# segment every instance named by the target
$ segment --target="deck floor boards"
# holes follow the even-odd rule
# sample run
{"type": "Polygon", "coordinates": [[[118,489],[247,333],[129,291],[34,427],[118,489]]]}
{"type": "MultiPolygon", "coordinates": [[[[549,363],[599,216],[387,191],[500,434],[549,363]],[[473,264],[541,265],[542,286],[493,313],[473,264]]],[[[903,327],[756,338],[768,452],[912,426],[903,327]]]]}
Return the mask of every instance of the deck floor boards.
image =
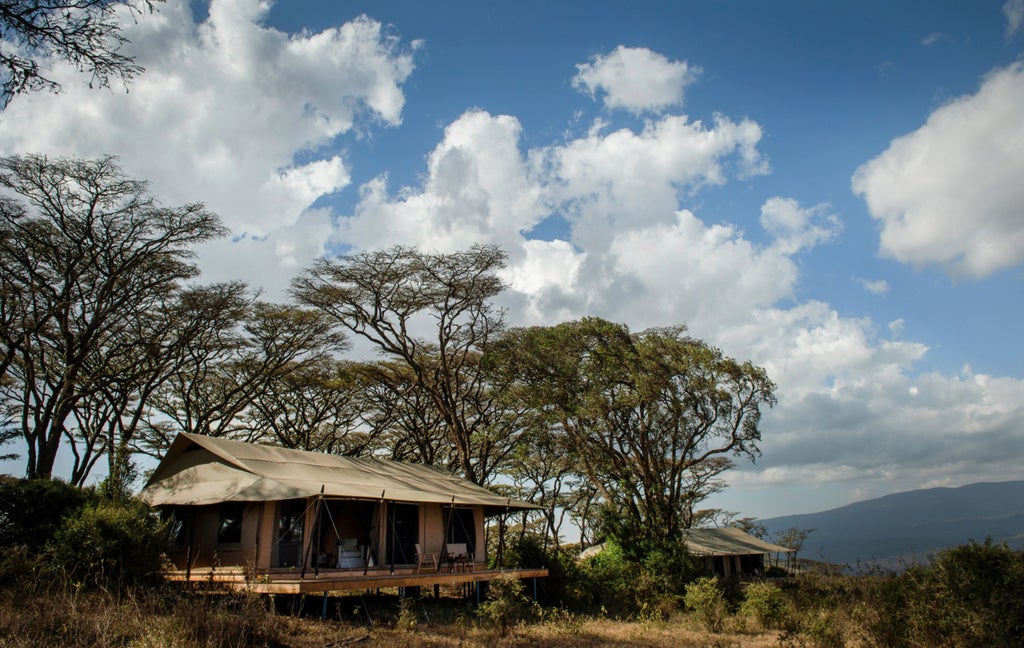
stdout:
{"type": "Polygon", "coordinates": [[[164,573],[166,580],[173,582],[190,582],[195,586],[263,594],[299,594],[349,591],[370,589],[438,585],[456,585],[466,583],[488,581],[507,575],[522,579],[548,576],[547,568],[492,570],[485,569],[461,571],[434,570],[417,572],[413,569],[396,569],[395,573],[385,570],[371,570],[364,574],[362,570],[334,569],[321,569],[317,574],[307,570],[304,576],[297,570],[273,570],[256,573],[248,572],[241,568],[194,568],[187,573],[183,570],[169,570],[164,573]]]}

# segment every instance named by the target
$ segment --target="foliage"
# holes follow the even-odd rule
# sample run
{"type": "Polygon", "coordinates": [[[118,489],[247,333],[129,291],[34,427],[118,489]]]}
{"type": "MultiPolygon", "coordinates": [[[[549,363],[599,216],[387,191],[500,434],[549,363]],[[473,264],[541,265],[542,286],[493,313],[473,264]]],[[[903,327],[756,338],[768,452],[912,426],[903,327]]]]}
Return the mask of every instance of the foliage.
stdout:
{"type": "Polygon", "coordinates": [[[700,577],[687,585],[684,600],[687,607],[692,610],[699,621],[709,632],[722,632],[728,611],[724,593],[721,585],[716,577],[700,577]]]}
{"type": "MultiPolygon", "coordinates": [[[[533,534],[529,534],[517,538],[505,551],[502,566],[506,568],[524,568],[547,567],[548,576],[537,581],[537,601],[544,605],[575,605],[580,599],[579,583],[581,576],[581,568],[574,552],[553,548],[545,548],[541,538],[533,534]]],[[[497,564],[492,564],[492,568],[498,568],[497,564]]]]}
{"type": "Polygon", "coordinates": [[[579,604],[585,609],[592,611],[598,610],[616,616],[629,616],[639,609],[639,601],[644,599],[646,592],[641,591],[640,586],[643,580],[641,574],[643,567],[639,564],[629,560],[619,545],[613,539],[605,542],[602,551],[582,562],[581,575],[583,579],[579,604]]]}
{"type": "Polygon", "coordinates": [[[571,574],[572,581],[567,591],[573,594],[563,602],[578,610],[620,617],[645,616],[649,618],[664,617],[683,606],[681,598],[687,583],[698,575],[691,560],[679,545],[666,542],[648,545],[645,551],[637,552],[635,545],[629,552],[613,539],[608,539],[600,552],[577,563],[571,574]]]}
{"type": "Polygon", "coordinates": [[[93,502],[67,517],[46,546],[47,564],[76,583],[118,589],[159,581],[162,553],[166,548],[167,535],[165,526],[148,506],[136,500],[106,501],[93,502]]]}
{"type": "Polygon", "coordinates": [[[876,625],[881,634],[898,640],[894,645],[918,645],[922,644],[988,647],[1016,646],[1024,635],[1024,599],[1019,595],[1024,589],[1024,553],[987,541],[979,544],[974,542],[940,552],[929,565],[910,568],[898,581],[897,589],[889,595],[899,603],[876,625]],[[898,632],[898,627],[905,628],[905,635],[898,632]]]}
{"type": "Polygon", "coordinates": [[[739,610],[742,615],[755,618],[762,627],[770,629],[781,629],[787,620],[788,612],[788,600],[780,587],[772,583],[763,581],[755,581],[746,584],[744,588],[744,598],[739,610]]]}
{"type": "Polygon", "coordinates": [[[495,246],[475,246],[469,250],[450,254],[428,254],[404,247],[321,260],[292,283],[292,294],[300,303],[318,309],[357,336],[364,338],[389,360],[399,363],[407,372],[402,376],[425,395],[439,418],[446,435],[445,441],[454,449],[456,464],[450,468],[475,484],[489,484],[515,447],[520,427],[516,413],[508,411],[497,396],[500,391],[480,359],[493,338],[504,329],[503,313],[490,302],[504,287],[498,276],[506,261],[506,254],[495,246]]]}
{"type": "Polygon", "coordinates": [[[526,619],[531,609],[530,599],[526,597],[523,582],[511,575],[503,575],[488,582],[487,600],[478,607],[478,615],[489,625],[497,629],[502,637],[506,636],[513,625],[526,619]]]}
{"type": "Polygon", "coordinates": [[[5,402],[19,411],[17,425],[26,445],[26,474],[30,477],[49,478],[62,440],[72,440],[74,465],[70,482],[82,485],[97,459],[106,451],[116,468],[117,454],[125,452],[138,426],[141,402],[165,374],[164,343],[175,337],[169,314],[180,283],[199,274],[191,259],[193,246],[225,233],[218,218],[199,204],[164,208],[148,191],[146,183],[125,176],[112,157],[82,160],[31,155],[0,158],[0,313],[0,378],[5,402]]]}
{"type": "Polygon", "coordinates": [[[510,376],[508,383],[525,406],[546,413],[549,432],[558,440],[563,453],[576,460],[576,470],[595,486],[607,507],[606,519],[615,521],[605,529],[622,543],[676,538],[697,519],[696,504],[722,487],[721,474],[733,466],[733,456],[757,456],[761,407],[774,405],[773,385],[763,369],[725,357],[720,351],[686,335],[684,326],[632,333],[626,328],[594,317],[553,326],[512,330],[489,354],[490,362],[510,376]]]}
{"type": "Polygon", "coordinates": [[[60,528],[65,517],[73,514],[89,503],[95,502],[97,498],[93,491],[73,486],[58,480],[36,479],[18,479],[0,475],[0,546],[7,555],[13,547],[24,546],[30,555],[36,553],[60,528]]]}
{"type": "Polygon", "coordinates": [[[0,107],[5,107],[14,96],[26,92],[45,90],[59,92],[61,85],[40,67],[40,61],[53,57],[61,59],[90,76],[90,86],[109,87],[112,81],[119,79],[126,84],[144,70],[132,58],[121,53],[121,47],[127,42],[121,33],[118,13],[121,9],[140,14],[144,8],[151,10],[154,0],[3,0],[0,4],[0,34],[16,47],[5,46],[0,51],[0,107]]]}

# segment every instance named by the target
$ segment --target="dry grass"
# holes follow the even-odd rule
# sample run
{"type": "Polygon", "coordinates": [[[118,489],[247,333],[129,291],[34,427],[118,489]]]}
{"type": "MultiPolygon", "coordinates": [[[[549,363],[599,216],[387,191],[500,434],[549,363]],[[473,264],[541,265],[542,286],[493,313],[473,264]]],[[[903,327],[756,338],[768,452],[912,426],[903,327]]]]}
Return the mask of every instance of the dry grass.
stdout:
{"type": "Polygon", "coordinates": [[[317,648],[352,646],[398,647],[413,646],[448,648],[486,645],[490,648],[527,646],[552,647],[636,646],[653,648],[718,647],[742,647],[765,648],[778,645],[778,632],[728,632],[713,635],[703,631],[685,614],[678,614],[667,620],[631,621],[587,618],[560,612],[548,613],[545,620],[513,625],[506,636],[482,625],[466,602],[450,600],[412,602],[403,606],[393,597],[373,600],[373,611],[360,609],[360,604],[346,601],[334,606],[334,614],[347,609],[341,619],[323,621],[314,617],[284,614],[267,609],[266,601],[257,597],[188,596],[168,591],[116,597],[103,593],[86,593],[63,590],[25,594],[12,586],[0,588],[0,648],[15,648],[58,645],[74,648],[117,646],[137,648],[220,648],[250,646],[317,648]]]}

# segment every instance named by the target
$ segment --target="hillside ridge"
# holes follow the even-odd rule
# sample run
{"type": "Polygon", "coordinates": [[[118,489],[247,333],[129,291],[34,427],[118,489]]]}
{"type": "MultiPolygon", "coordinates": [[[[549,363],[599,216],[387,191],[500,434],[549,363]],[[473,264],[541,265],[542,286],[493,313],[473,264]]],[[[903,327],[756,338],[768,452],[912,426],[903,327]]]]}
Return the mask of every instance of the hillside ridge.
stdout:
{"type": "Polygon", "coordinates": [[[1018,548],[1024,547],[1024,480],[999,482],[979,482],[957,487],[937,487],[895,493],[815,513],[781,516],[760,520],[774,537],[782,530],[790,528],[815,529],[807,538],[801,551],[801,557],[826,560],[835,563],[889,564],[918,561],[939,550],[974,540],[980,542],[988,538],[1018,548]]]}

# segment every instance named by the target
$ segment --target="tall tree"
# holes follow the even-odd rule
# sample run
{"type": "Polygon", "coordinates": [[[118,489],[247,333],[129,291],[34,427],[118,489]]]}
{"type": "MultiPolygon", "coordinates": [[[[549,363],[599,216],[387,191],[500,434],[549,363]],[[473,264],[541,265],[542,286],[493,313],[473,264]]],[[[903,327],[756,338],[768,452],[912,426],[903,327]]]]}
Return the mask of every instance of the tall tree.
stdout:
{"type": "Polygon", "coordinates": [[[191,286],[175,292],[166,300],[138,316],[129,335],[115,339],[97,355],[110,367],[97,382],[97,389],[83,398],[75,408],[77,427],[66,432],[74,457],[71,480],[74,484],[84,482],[97,458],[107,456],[108,481],[128,486],[124,481],[132,475],[131,458],[140,435],[151,427],[155,394],[171,380],[194,365],[212,337],[225,337],[225,327],[234,327],[244,314],[250,302],[247,286],[239,282],[204,286],[191,286]]]}
{"type": "Polygon", "coordinates": [[[247,419],[256,436],[288,448],[357,456],[364,454],[370,446],[373,437],[363,429],[363,414],[358,365],[330,357],[322,357],[298,364],[293,368],[286,367],[270,376],[265,389],[253,399],[247,419]]]}
{"type": "Polygon", "coordinates": [[[125,84],[143,71],[133,58],[122,53],[121,48],[127,41],[122,34],[117,10],[124,9],[126,14],[140,14],[147,10],[152,11],[155,0],[0,0],[0,108],[4,108],[15,95],[30,91],[47,90],[58,92],[62,86],[45,71],[46,59],[54,57],[72,64],[77,70],[90,76],[90,86],[109,87],[112,81],[119,79],[125,84]]]}
{"type": "Polygon", "coordinates": [[[275,383],[320,362],[347,347],[347,342],[330,318],[321,312],[285,304],[251,302],[234,313],[237,319],[224,318],[221,326],[209,329],[210,335],[204,340],[197,340],[188,348],[189,359],[154,395],[152,401],[158,420],[149,426],[140,449],[157,457],[167,449],[177,431],[214,436],[230,435],[252,441],[264,435],[266,429],[254,425],[249,416],[260,416],[254,405],[275,383]]]}
{"type": "Polygon", "coordinates": [[[515,430],[505,426],[497,395],[480,360],[491,339],[504,329],[503,313],[493,307],[490,300],[504,288],[497,274],[504,266],[507,256],[496,246],[475,246],[469,250],[450,254],[430,254],[399,246],[383,251],[359,253],[335,259],[322,259],[292,283],[292,292],[300,302],[320,309],[356,335],[368,340],[385,357],[405,364],[415,385],[428,396],[443,423],[450,444],[455,450],[460,474],[478,484],[487,484],[513,447],[515,430]]]}
{"type": "Polygon", "coordinates": [[[445,468],[457,472],[457,457],[445,431],[444,422],[430,396],[418,383],[408,366],[398,361],[379,361],[360,364],[358,370],[363,418],[372,436],[372,451],[393,460],[406,461],[445,468]]]}
{"type": "Polygon", "coordinates": [[[682,327],[655,329],[632,335],[626,327],[595,318],[553,326],[513,330],[502,343],[494,346],[494,358],[507,372],[518,376],[517,395],[537,410],[546,413],[551,430],[577,462],[578,470],[592,482],[603,498],[612,532],[627,541],[672,539],[695,520],[694,505],[720,485],[716,478],[733,465],[733,456],[757,457],[761,407],[774,405],[774,386],[762,369],[724,356],[720,351],[686,335],[682,327]]]}
{"type": "Polygon", "coordinates": [[[111,349],[148,343],[137,338],[147,327],[140,323],[170,298],[183,281],[199,273],[191,260],[194,245],[225,233],[218,218],[199,204],[164,208],[148,192],[146,183],[126,177],[111,157],[91,161],[33,156],[0,158],[0,324],[0,369],[6,370],[5,402],[16,409],[19,430],[27,446],[27,476],[50,477],[62,438],[71,433],[77,406],[100,390],[112,374],[122,369],[111,349]]]}

